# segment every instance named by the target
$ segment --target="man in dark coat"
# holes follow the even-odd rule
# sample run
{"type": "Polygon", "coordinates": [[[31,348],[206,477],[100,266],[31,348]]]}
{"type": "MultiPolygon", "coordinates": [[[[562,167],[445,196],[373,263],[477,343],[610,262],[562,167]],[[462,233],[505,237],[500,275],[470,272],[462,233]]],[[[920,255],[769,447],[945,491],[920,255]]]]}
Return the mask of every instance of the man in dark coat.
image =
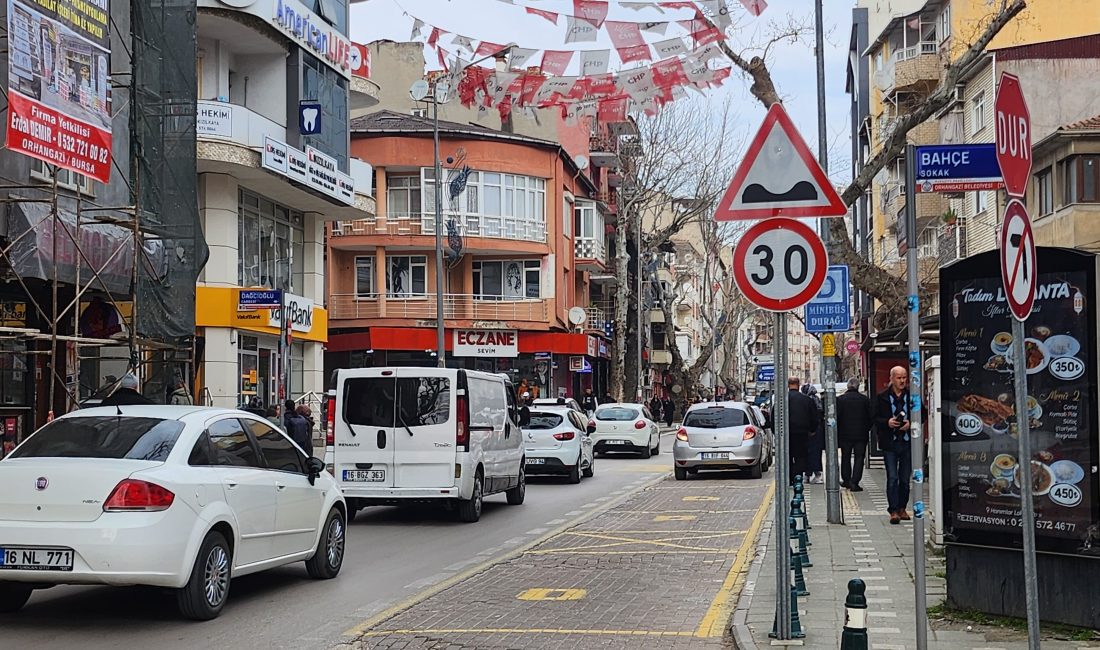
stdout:
{"type": "Polygon", "coordinates": [[[813,399],[799,392],[800,380],[792,376],[788,381],[788,410],[787,417],[789,428],[790,474],[792,478],[806,472],[808,462],[809,444],[809,437],[817,431],[821,421],[820,411],[813,399]]]}
{"type": "Polygon", "coordinates": [[[879,446],[883,452],[887,478],[886,490],[891,524],[897,525],[902,520],[910,520],[910,516],[906,510],[910,492],[910,480],[912,473],[912,463],[910,435],[910,417],[909,374],[906,368],[897,366],[890,370],[890,383],[884,391],[876,396],[875,407],[875,425],[879,446]]]}
{"type": "Polygon", "coordinates": [[[287,425],[287,434],[308,456],[312,456],[313,448],[309,421],[301,414],[293,410],[288,417],[284,417],[287,425]]]}
{"type": "Polygon", "coordinates": [[[586,388],[583,396],[580,402],[581,407],[587,414],[591,415],[595,410],[598,405],[597,400],[591,388],[586,388]]]}
{"type": "Polygon", "coordinates": [[[155,403],[138,392],[138,381],[134,375],[127,373],[120,381],[119,387],[109,396],[100,403],[101,406],[136,405],[149,405],[155,403]]]}
{"type": "Polygon", "coordinates": [[[848,380],[846,392],[836,398],[838,443],[842,454],[840,470],[842,486],[854,492],[863,491],[860,486],[870,432],[873,425],[872,405],[868,397],[859,392],[859,378],[853,377],[848,380]]]}
{"type": "Polygon", "coordinates": [[[670,397],[666,396],[662,403],[664,419],[667,426],[671,427],[673,423],[675,415],[675,403],[670,397]]]}

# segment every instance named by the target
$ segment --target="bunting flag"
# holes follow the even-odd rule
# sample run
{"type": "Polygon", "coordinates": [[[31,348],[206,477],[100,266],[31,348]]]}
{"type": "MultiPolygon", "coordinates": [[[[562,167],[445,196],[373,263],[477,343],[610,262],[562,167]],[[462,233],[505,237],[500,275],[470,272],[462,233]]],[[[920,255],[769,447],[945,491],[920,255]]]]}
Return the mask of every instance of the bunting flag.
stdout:
{"type": "Polygon", "coordinates": [[[539,51],[535,49],[514,47],[509,51],[508,58],[508,65],[509,69],[521,69],[525,67],[529,59],[539,51]]]}
{"type": "Polygon", "coordinates": [[[463,49],[469,52],[473,52],[474,50],[471,39],[467,37],[459,35],[455,35],[451,42],[452,46],[459,49],[463,49]]]}
{"type": "Polygon", "coordinates": [[[646,2],[622,1],[618,4],[622,7],[637,11],[649,9],[654,9],[663,13],[663,11],[659,5],[655,2],[646,2]]]}
{"type": "Polygon", "coordinates": [[[647,22],[639,23],[640,30],[661,35],[665,35],[669,24],[666,20],[661,22],[647,22]]]}
{"type": "Polygon", "coordinates": [[[689,1],[666,1],[657,3],[662,7],[672,9],[687,9],[698,12],[698,10],[694,3],[689,1]]]}
{"type": "Polygon", "coordinates": [[[703,45],[715,42],[724,38],[724,33],[709,21],[701,16],[694,19],[677,21],[684,28],[689,31],[691,37],[696,45],[703,45]]]}
{"type": "Polygon", "coordinates": [[[648,45],[644,40],[641,34],[639,24],[634,22],[607,21],[606,25],[609,37],[614,45],[623,63],[652,59],[652,54],[648,45]]]}
{"type": "Polygon", "coordinates": [[[599,50],[595,51],[582,51],[580,61],[581,65],[580,72],[581,76],[592,76],[606,74],[609,70],[610,53],[609,50],[599,50]]]}
{"type": "Polygon", "coordinates": [[[541,69],[544,73],[555,76],[564,75],[573,55],[573,51],[564,51],[546,50],[543,54],[541,69]]]}
{"type": "Polygon", "coordinates": [[[602,123],[626,121],[627,117],[628,100],[625,98],[611,98],[598,101],[598,107],[597,120],[602,123]]]}
{"type": "Polygon", "coordinates": [[[586,21],[597,28],[601,27],[607,17],[609,6],[608,0],[573,0],[575,18],[586,21]]]}
{"type": "Polygon", "coordinates": [[[427,40],[427,45],[433,48],[437,47],[438,41],[441,36],[447,32],[437,27],[433,26],[430,35],[427,40]]]}
{"type": "Polygon", "coordinates": [[[689,51],[681,38],[677,37],[654,43],[652,47],[655,51],[658,59],[665,59],[670,57],[674,57],[687,54],[689,51]]]}
{"type": "Polygon", "coordinates": [[[741,3],[746,10],[747,11],[754,16],[760,16],[763,11],[767,8],[768,4],[765,0],[740,0],[741,3]]]}
{"type": "Polygon", "coordinates": [[[504,49],[505,45],[498,44],[487,41],[481,41],[474,53],[477,56],[489,56],[497,53],[504,49]]]}
{"type": "Polygon", "coordinates": [[[559,13],[538,9],[530,7],[526,7],[525,9],[528,14],[535,15],[542,17],[556,25],[557,25],[559,13]]]}
{"type": "Polygon", "coordinates": [[[437,47],[436,50],[439,64],[445,71],[449,69],[448,67],[447,60],[449,53],[441,47],[437,47]]]}
{"type": "Polygon", "coordinates": [[[413,40],[417,37],[421,35],[421,31],[425,25],[425,23],[419,19],[414,17],[413,22],[412,30],[410,35],[409,40],[413,40]]]}
{"type": "Polygon", "coordinates": [[[565,43],[590,42],[597,42],[598,28],[586,20],[576,17],[568,16],[565,43]]]}
{"type": "Polygon", "coordinates": [[[720,30],[724,31],[733,23],[727,6],[725,0],[698,0],[700,5],[720,30]]]}

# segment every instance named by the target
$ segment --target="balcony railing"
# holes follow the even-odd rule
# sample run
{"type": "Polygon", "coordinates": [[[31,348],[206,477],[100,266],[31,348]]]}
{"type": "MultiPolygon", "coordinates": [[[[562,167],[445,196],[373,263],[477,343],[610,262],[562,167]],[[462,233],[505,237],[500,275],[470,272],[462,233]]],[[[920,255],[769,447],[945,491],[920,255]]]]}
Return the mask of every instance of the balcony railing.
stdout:
{"type": "Polygon", "coordinates": [[[590,306],[585,309],[587,317],[586,326],[587,329],[604,331],[609,319],[607,315],[601,308],[594,306],[590,306]]]}
{"type": "MultiPolygon", "coordinates": [[[[542,221],[524,218],[477,215],[453,215],[443,214],[445,228],[448,221],[455,220],[459,226],[460,234],[466,237],[479,237],[537,242],[546,242],[546,224],[542,221]]],[[[398,214],[390,213],[383,219],[376,218],[339,222],[332,232],[332,236],[411,235],[435,235],[434,214],[398,214]]]]}
{"type": "Polygon", "coordinates": [[[922,55],[939,55],[939,44],[933,41],[924,41],[915,45],[896,51],[894,55],[894,60],[898,62],[904,61],[916,58],[922,55]]]}
{"type": "Polygon", "coordinates": [[[606,251],[604,239],[601,237],[578,237],[574,238],[575,257],[579,260],[593,260],[598,262],[603,265],[606,260],[606,251]]]}
{"type": "Polygon", "coordinates": [[[196,128],[198,140],[222,140],[255,149],[262,149],[266,135],[281,141],[286,139],[286,128],[271,120],[243,106],[226,102],[210,101],[197,101],[198,117],[196,128]]]}
{"type": "MultiPolygon", "coordinates": [[[[436,294],[427,294],[398,297],[386,295],[384,307],[378,294],[333,294],[329,301],[330,318],[334,320],[347,319],[370,319],[387,318],[417,320],[436,319],[436,294]]],[[[548,300],[542,299],[519,299],[473,294],[444,294],[443,301],[444,319],[460,319],[494,321],[518,321],[547,322],[549,318],[548,300]]]]}

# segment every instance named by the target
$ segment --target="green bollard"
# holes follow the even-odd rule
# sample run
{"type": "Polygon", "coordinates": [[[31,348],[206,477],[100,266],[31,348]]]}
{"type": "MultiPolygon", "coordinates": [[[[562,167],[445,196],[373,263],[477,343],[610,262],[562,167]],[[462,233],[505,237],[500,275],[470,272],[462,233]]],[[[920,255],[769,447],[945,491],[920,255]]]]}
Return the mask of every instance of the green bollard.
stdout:
{"type": "Polygon", "coordinates": [[[848,581],[848,593],[845,603],[845,620],[841,637],[840,650],[869,650],[869,639],[867,629],[867,605],[865,595],[865,583],[860,579],[856,578],[848,581]]]}
{"type": "Polygon", "coordinates": [[[799,596],[808,596],[810,593],[807,588],[804,575],[802,568],[801,557],[794,549],[790,549],[792,568],[795,576],[793,583],[799,596]]]}
{"type": "Polygon", "coordinates": [[[796,518],[799,525],[798,532],[800,537],[805,537],[806,546],[812,545],[809,539],[806,530],[808,522],[802,509],[802,502],[796,498],[791,500],[791,516],[796,518]]]}
{"type": "Polygon", "coordinates": [[[798,553],[802,567],[808,568],[813,566],[809,556],[806,543],[807,539],[804,534],[799,534],[795,517],[791,516],[789,519],[789,525],[791,529],[792,539],[798,538],[798,553]]]}
{"type": "MultiPolygon", "coordinates": [[[[798,611],[798,589],[792,585],[791,590],[791,639],[800,639],[805,638],[805,634],[801,627],[798,611]]],[[[769,634],[769,638],[778,638],[777,629],[777,620],[773,619],[773,627],[769,634]]]]}

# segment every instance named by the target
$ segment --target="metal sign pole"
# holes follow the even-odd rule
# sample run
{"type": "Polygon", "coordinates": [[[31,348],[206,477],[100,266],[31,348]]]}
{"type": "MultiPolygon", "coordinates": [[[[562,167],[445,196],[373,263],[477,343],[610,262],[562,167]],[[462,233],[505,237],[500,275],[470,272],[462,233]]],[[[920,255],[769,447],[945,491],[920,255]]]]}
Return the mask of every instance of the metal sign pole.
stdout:
{"type": "MultiPolygon", "coordinates": [[[[915,168],[916,164],[915,146],[906,145],[906,201],[905,208],[907,251],[908,317],[908,340],[910,383],[910,430],[912,477],[913,527],[916,636],[918,650],[927,650],[927,612],[924,508],[923,500],[924,472],[924,447],[922,417],[922,366],[919,346],[920,328],[918,266],[918,243],[915,168]]],[[[899,477],[903,482],[909,477],[899,477]]]]}
{"type": "Polygon", "coordinates": [[[776,484],[775,495],[775,544],[774,548],[776,560],[776,638],[780,640],[791,639],[791,617],[790,578],[791,571],[790,552],[790,532],[788,527],[790,482],[790,466],[788,412],[788,393],[786,385],[788,376],[787,357],[787,312],[775,312],[774,317],[774,339],[775,371],[773,409],[773,432],[776,438],[777,458],[775,477],[776,484]]]}
{"type": "MultiPolygon", "coordinates": [[[[1030,428],[1027,401],[1027,388],[1024,323],[1012,317],[1012,345],[1014,364],[1014,382],[1016,422],[1018,434],[1018,461],[1017,472],[1025,472],[1020,478],[1021,491],[1022,528],[1024,563],[1024,574],[1029,646],[1032,650],[1040,648],[1040,628],[1037,586],[1037,563],[1035,543],[1035,517],[1030,462],[1031,457],[1030,428]]],[[[1020,255],[1026,254],[1021,245],[1020,255]]]]}

